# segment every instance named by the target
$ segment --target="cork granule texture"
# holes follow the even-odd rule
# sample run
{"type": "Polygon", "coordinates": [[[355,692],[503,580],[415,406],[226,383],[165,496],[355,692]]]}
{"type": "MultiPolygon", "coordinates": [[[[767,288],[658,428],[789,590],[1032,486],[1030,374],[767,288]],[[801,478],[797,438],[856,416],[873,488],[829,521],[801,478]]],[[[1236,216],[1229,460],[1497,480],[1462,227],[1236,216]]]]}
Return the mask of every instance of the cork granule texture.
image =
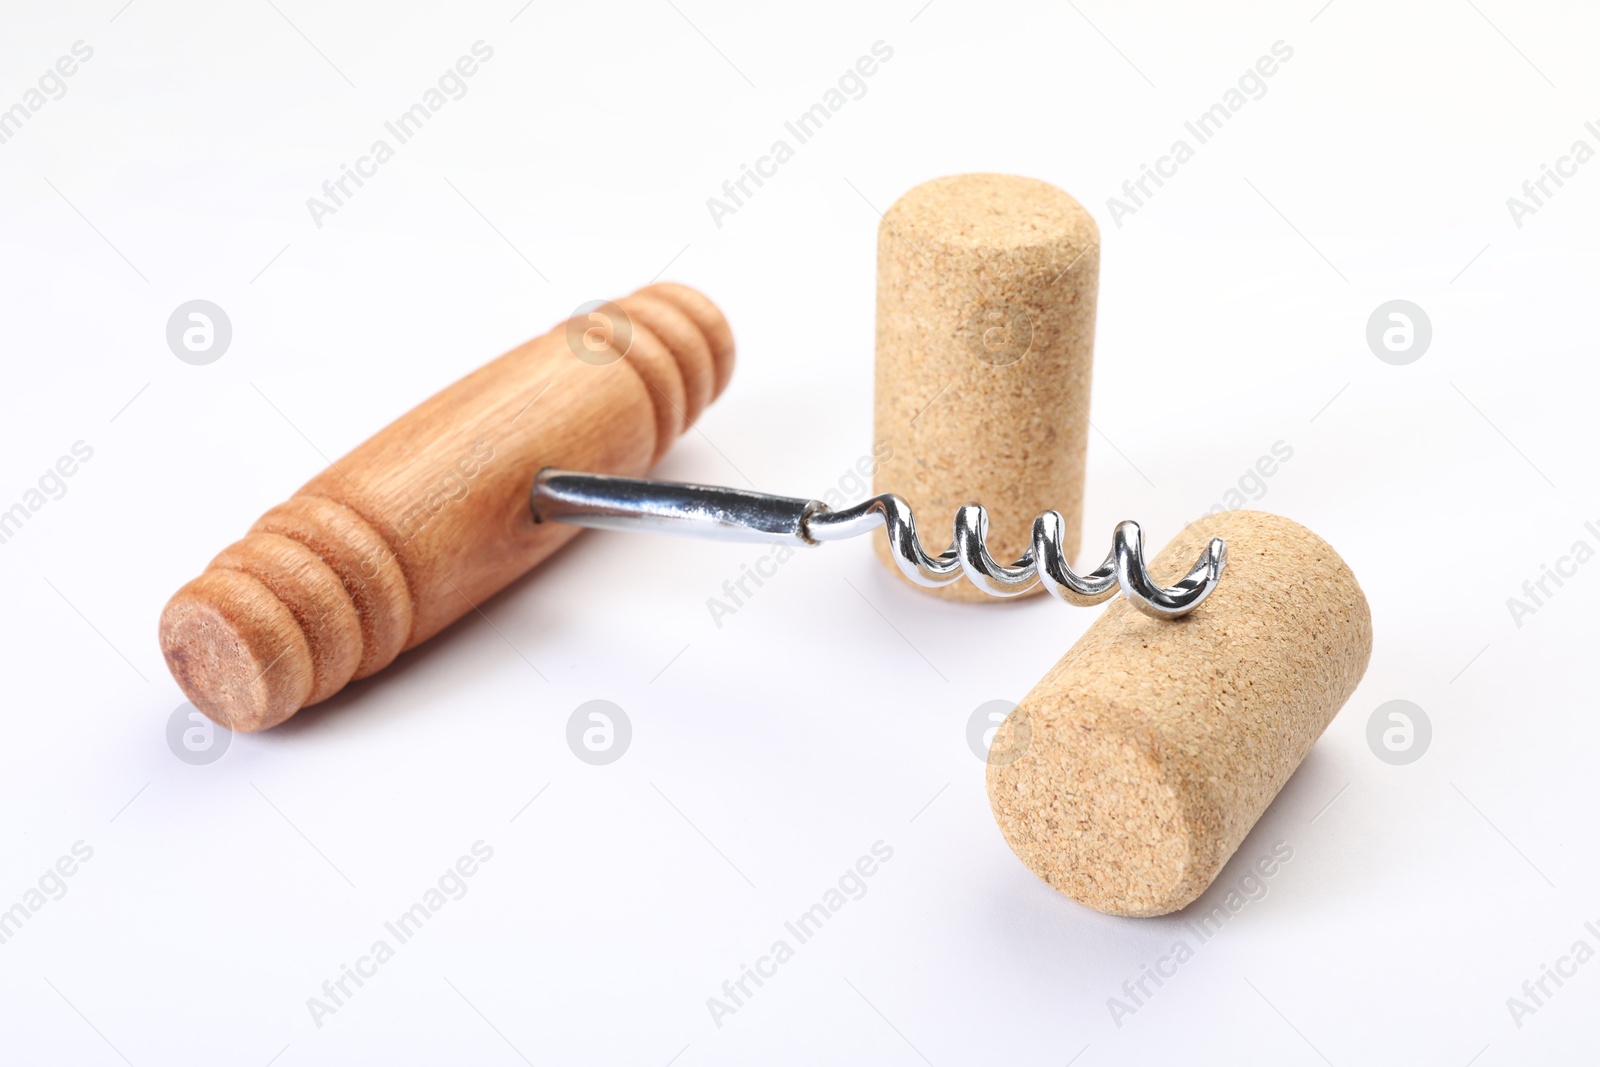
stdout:
{"type": "Polygon", "coordinates": [[[1164,585],[1184,575],[1213,535],[1226,539],[1229,559],[1218,587],[1198,609],[1176,621],[1155,620],[1119,597],[1010,715],[995,736],[986,778],[992,808],[1006,842],[1031,870],[1065,895],[1100,911],[1127,916],[1165,915],[1190,903],[1210,885],[1357,685],[1371,656],[1372,631],[1369,607],[1353,574],[1329,544],[1291,520],[1263,512],[1237,511],[1207,517],[1189,526],[1150,564],[1153,576],[1164,585]]]}
{"type": "MultiPolygon", "coordinates": [[[[875,385],[875,440],[889,444],[892,454],[876,472],[875,492],[896,492],[912,505],[925,548],[934,555],[950,545],[956,508],[973,502],[985,505],[992,521],[987,541],[997,562],[1012,564],[1029,548],[1033,517],[1045,510],[1058,510],[1066,520],[1065,555],[1072,561],[1079,548],[1099,259],[1097,224],[1073,197],[1046,182],[1008,175],[970,174],[935,179],[910,190],[888,210],[879,226],[875,385]]],[[[963,580],[928,592],[951,600],[994,601],[963,580]]],[[[883,564],[898,572],[884,538],[874,542],[883,564]]]]}

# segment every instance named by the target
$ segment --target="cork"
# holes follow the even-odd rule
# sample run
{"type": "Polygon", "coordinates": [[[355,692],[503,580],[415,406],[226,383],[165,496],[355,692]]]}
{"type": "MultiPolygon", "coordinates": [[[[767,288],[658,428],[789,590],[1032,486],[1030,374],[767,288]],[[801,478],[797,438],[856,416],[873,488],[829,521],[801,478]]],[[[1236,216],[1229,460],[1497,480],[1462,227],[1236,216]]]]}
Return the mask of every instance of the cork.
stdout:
{"type": "Polygon", "coordinates": [[[1370,659],[1372,631],[1369,607],[1353,573],[1325,541],[1291,520],[1263,512],[1237,511],[1204,518],[1185,529],[1151,564],[1151,573],[1164,585],[1180,576],[1214,535],[1226,539],[1229,559],[1220,583],[1204,604],[1179,620],[1154,620],[1117,599],[1002,723],[990,750],[986,781],[993,811],[1006,842],[1028,868],[1065,895],[1099,911],[1125,916],[1167,915],[1193,901],[1210,885],[1357,685],[1370,659]]]}
{"type": "MultiPolygon", "coordinates": [[[[1064,550],[1071,561],[1079,550],[1099,256],[1098,225],[1073,197],[1046,182],[1011,175],[969,174],[936,179],[911,189],[888,210],[879,226],[875,383],[875,437],[891,453],[876,472],[875,493],[896,492],[912,506],[926,550],[934,554],[949,546],[957,507],[983,503],[992,519],[987,542],[996,561],[1013,563],[1029,548],[1033,518],[1043,510],[1059,510],[1065,519],[1064,550]]],[[[965,581],[924,591],[949,599],[989,603],[992,598],[965,581]]],[[[899,575],[885,540],[874,540],[879,559],[899,575]]]]}

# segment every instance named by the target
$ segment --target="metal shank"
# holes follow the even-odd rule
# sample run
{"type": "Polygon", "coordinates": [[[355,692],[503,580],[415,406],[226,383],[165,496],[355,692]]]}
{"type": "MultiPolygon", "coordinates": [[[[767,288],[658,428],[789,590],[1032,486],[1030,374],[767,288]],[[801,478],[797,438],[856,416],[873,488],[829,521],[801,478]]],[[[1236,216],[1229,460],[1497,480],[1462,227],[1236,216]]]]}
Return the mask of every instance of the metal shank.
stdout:
{"type": "Polygon", "coordinates": [[[589,474],[545,468],[537,474],[530,494],[534,522],[552,521],[585,527],[624,530],[647,530],[708,539],[741,542],[769,542],[775,537],[787,537],[810,543],[804,532],[804,519],[811,510],[825,507],[818,501],[781,497],[729,488],[589,474]]]}
{"type": "Polygon", "coordinates": [[[721,540],[767,542],[778,536],[810,545],[853,537],[884,527],[900,569],[911,582],[931,588],[951,584],[964,577],[990,596],[1016,597],[1042,581],[1049,592],[1071,604],[1083,606],[1104,602],[1120,590],[1142,613],[1167,620],[1194,610],[1216,588],[1226,564],[1226,543],[1214,537],[1186,576],[1171,587],[1156,586],[1146,568],[1141,527],[1127,520],[1115,527],[1111,551],[1096,569],[1080,576],[1063,556],[1064,520],[1058,511],[1046,511],[1034,520],[1031,547],[1012,565],[995,562],[986,545],[989,519],[982,505],[967,505],[957,510],[951,546],[934,556],[923,548],[909,504],[895,494],[882,494],[838,512],[818,501],[773,496],[735,489],[587,474],[548,469],[538,473],[531,492],[533,519],[609,529],[642,529],[721,540]]]}

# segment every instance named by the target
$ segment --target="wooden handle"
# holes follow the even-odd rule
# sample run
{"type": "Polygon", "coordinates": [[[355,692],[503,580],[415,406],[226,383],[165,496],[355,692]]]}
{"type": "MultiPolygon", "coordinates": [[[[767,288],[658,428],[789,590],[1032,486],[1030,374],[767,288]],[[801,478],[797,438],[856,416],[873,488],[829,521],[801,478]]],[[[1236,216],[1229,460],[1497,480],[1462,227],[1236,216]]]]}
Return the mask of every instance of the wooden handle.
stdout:
{"type": "Polygon", "coordinates": [[[389,664],[399,653],[425,641],[549,556],[577,532],[576,527],[533,523],[528,498],[533,476],[545,466],[623,475],[642,475],[727,385],[735,357],[729,324],[707,297],[682,285],[653,285],[521,345],[433,396],[363,443],[262,518],[173,596],[161,614],[160,641],[169,669],[189,699],[215,721],[238,731],[264,730],[389,664]]]}

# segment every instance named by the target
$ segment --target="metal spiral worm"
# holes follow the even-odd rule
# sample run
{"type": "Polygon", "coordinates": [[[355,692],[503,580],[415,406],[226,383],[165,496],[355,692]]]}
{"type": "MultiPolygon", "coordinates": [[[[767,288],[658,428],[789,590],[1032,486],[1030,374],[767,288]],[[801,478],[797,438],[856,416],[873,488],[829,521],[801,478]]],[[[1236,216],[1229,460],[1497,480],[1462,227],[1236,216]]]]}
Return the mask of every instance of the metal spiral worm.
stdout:
{"type": "Polygon", "coordinates": [[[536,523],[555,522],[605,529],[648,530],[722,540],[768,542],[779,538],[806,545],[845,539],[884,527],[900,570],[914,583],[928,587],[946,586],[965,577],[981,590],[996,597],[1018,596],[1039,582],[1060,599],[1081,607],[1109,600],[1119,589],[1140,611],[1160,619],[1176,618],[1194,609],[1213,592],[1226,565],[1226,544],[1215,537],[1183,580],[1166,589],[1155,584],[1147,571],[1140,525],[1126,520],[1115,527],[1111,551],[1099,567],[1081,576],[1071,569],[1063,550],[1065,523],[1059,512],[1047,510],[1033,521],[1031,548],[1010,567],[994,561],[985,543],[990,522],[983,506],[966,505],[956,511],[952,546],[935,556],[923,549],[910,505],[896,494],[883,494],[837,512],[816,499],[784,497],[731,488],[627,478],[545,468],[536,475],[530,494],[531,519],[536,523]]]}
{"type": "Polygon", "coordinates": [[[982,505],[967,505],[956,510],[952,545],[937,556],[929,555],[922,546],[911,507],[897,494],[882,494],[841,512],[824,507],[807,514],[803,531],[816,542],[846,538],[883,525],[900,571],[912,582],[927,587],[947,586],[965,577],[985,593],[998,597],[1018,596],[1040,582],[1054,595],[1072,605],[1087,606],[1110,600],[1119,589],[1140,611],[1157,618],[1172,619],[1193,610],[1215,590],[1227,562],[1226,543],[1213,537],[1189,573],[1175,585],[1165,588],[1156,585],[1146,568],[1141,527],[1135,521],[1122,521],[1114,528],[1112,548],[1100,566],[1084,575],[1076,574],[1064,556],[1065,523],[1059,511],[1042,512],[1033,522],[1031,548],[1010,567],[995,561],[986,544],[990,518],[982,505]]]}

